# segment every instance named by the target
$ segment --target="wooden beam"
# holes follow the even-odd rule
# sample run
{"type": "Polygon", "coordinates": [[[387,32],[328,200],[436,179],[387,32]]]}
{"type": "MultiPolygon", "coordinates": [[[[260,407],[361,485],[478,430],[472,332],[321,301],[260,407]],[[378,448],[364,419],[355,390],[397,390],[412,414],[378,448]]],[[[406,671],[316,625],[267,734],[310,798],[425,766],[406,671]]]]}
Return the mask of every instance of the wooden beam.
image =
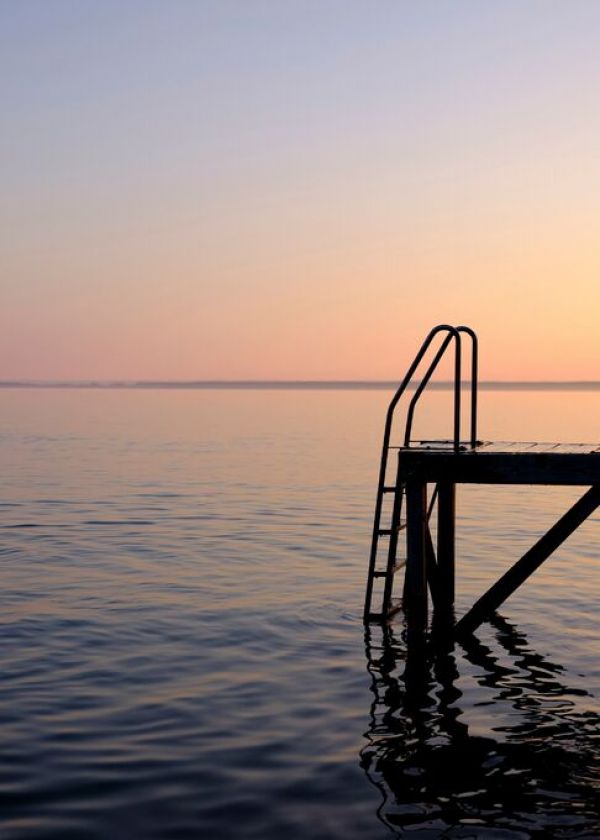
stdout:
{"type": "Polygon", "coordinates": [[[437,548],[438,578],[440,592],[444,602],[448,606],[454,605],[455,595],[455,484],[448,481],[438,482],[438,515],[437,548]]]}
{"type": "Polygon", "coordinates": [[[441,591],[438,573],[438,567],[432,538],[428,523],[427,522],[425,530],[426,573],[427,581],[434,608],[440,609],[444,602],[444,595],[441,591]]]}
{"type": "Polygon", "coordinates": [[[456,635],[470,634],[484,621],[525,581],[582,522],[589,517],[600,504],[600,484],[590,488],[550,529],[533,547],[482,596],[462,619],[456,625],[456,635]]]}
{"type": "Polygon", "coordinates": [[[597,483],[600,475],[600,452],[570,453],[548,451],[543,453],[523,451],[505,452],[488,451],[484,448],[460,453],[415,447],[401,450],[399,461],[401,466],[400,481],[419,479],[431,483],[450,481],[457,483],[559,485],[574,485],[589,486],[597,483]]]}
{"type": "Polygon", "coordinates": [[[407,559],[405,585],[405,610],[409,624],[425,625],[427,616],[427,573],[426,569],[427,549],[426,545],[427,521],[427,508],[426,485],[423,481],[412,481],[406,485],[406,521],[407,543],[407,559]]]}

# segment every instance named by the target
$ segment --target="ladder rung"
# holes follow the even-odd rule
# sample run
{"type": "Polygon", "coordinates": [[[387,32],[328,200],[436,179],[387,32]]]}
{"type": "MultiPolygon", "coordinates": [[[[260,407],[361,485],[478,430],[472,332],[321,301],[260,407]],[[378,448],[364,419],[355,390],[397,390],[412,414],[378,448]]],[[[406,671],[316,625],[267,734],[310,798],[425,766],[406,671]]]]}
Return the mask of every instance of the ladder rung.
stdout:
{"type": "MultiPolygon", "coordinates": [[[[389,536],[393,533],[393,529],[379,529],[376,533],[380,536],[389,536]]],[[[401,531],[406,530],[406,523],[402,523],[394,530],[401,531]]]]}
{"type": "MultiPolygon", "coordinates": [[[[391,572],[393,574],[398,571],[405,567],[407,561],[403,560],[399,561],[392,567],[391,572]]],[[[386,577],[388,573],[387,570],[377,570],[373,572],[373,577],[379,578],[386,577]]]]}
{"type": "MultiPolygon", "coordinates": [[[[382,488],[382,492],[385,493],[396,492],[397,488],[395,485],[391,485],[393,486],[385,486],[382,488]]],[[[403,490],[402,486],[400,489],[403,490]]]]}

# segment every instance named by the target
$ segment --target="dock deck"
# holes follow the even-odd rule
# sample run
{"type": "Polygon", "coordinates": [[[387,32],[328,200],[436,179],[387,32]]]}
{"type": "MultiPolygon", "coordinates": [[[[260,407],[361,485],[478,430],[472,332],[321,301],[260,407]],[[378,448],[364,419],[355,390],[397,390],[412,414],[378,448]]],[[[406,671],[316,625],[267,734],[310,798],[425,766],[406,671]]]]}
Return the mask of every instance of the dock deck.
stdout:
{"type": "Polygon", "coordinates": [[[589,486],[600,481],[600,444],[571,443],[503,442],[482,442],[473,447],[469,444],[462,445],[457,453],[453,441],[419,441],[407,447],[398,447],[398,480],[403,482],[417,477],[428,483],[436,483],[450,477],[454,483],[469,483],[589,486]]]}

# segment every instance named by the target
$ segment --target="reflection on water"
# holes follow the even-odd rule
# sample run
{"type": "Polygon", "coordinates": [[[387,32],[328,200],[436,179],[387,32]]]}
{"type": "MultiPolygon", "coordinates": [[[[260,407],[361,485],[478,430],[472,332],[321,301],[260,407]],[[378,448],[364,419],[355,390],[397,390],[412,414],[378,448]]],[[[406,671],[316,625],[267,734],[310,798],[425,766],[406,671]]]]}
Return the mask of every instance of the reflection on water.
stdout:
{"type": "Polygon", "coordinates": [[[474,638],[459,647],[444,642],[444,632],[421,644],[408,643],[403,627],[369,627],[366,631],[367,667],[372,679],[372,701],[367,743],[361,752],[361,764],[371,782],[380,790],[383,799],[377,813],[380,820],[399,836],[509,838],[550,837],[577,838],[600,836],[598,788],[594,788],[594,769],[598,770],[598,752],[593,747],[593,734],[598,731],[599,716],[591,712],[577,712],[572,697],[586,692],[570,687],[561,677],[562,667],[531,649],[524,635],[499,616],[493,621],[493,643],[490,647],[474,638]],[[507,705],[510,711],[502,724],[492,727],[489,736],[472,732],[462,706],[459,672],[465,667],[473,673],[482,692],[479,706],[507,705]]]}

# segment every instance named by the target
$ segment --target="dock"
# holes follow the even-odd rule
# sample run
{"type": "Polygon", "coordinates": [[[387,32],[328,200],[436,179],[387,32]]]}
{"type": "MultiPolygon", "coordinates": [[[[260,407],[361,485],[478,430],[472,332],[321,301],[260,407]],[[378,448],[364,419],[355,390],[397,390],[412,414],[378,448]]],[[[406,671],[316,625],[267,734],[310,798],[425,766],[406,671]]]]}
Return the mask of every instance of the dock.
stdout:
{"type": "Polygon", "coordinates": [[[456,636],[470,634],[498,608],[600,505],[600,444],[480,441],[477,436],[477,405],[478,341],[474,330],[464,326],[438,325],[427,336],[390,404],[386,415],[364,610],[365,623],[388,620],[400,609],[404,610],[410,628],[426,626],[429,599],[437,615],[442,615],[453,624],[456,636]],[[455,583],[456,489],[459,484],[574,486],[588,487],[587,492],[454,624],[455,583]],[[416,405],[443,356],[454,349],[454,385],[453,436],[445,440],[413,441],[411,436],[416,405]],[[396,409],[437,337],[443,339],[416,387],[407,408],[404,431],[399,444],[391,443],[396,409]],[[462,341],[465,337],[470,341],[469,408],[470,427],[466,441],[461,437],[462,341]],[[404,572],[402,596],[394,599],[394,580],[400,570],[404,572]],[[406,537],[405,562],[398,559],[399,540],[406,537]],[[436,511],[437,538],[435,546],[429,524],[436,511]],[[379,607],[375,606],[376,591],[379,587],[379,607]]]}

